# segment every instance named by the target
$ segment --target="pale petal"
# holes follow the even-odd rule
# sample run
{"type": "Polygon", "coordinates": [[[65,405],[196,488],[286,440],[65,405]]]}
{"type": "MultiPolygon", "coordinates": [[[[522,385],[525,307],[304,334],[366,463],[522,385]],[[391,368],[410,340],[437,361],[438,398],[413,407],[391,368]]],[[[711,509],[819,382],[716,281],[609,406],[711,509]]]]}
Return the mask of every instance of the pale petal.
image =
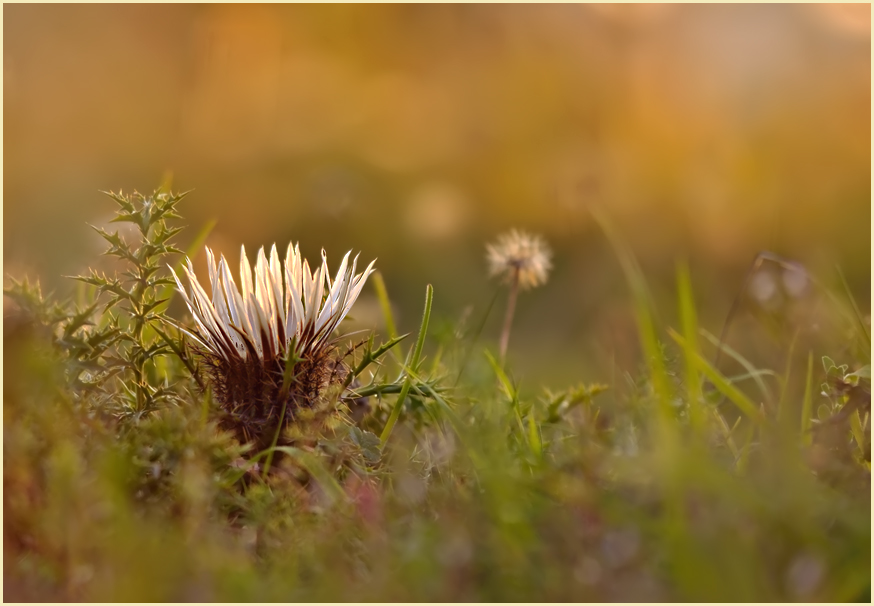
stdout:
{"type": "Polygon", "coordinates": [[[255,271],[255,298],[258,304],[261,318],[265,322],[264,327],[270,342],[272,352],[279,352],[279,343],[276,323],[274,320],[278,315],[271,282],[271,277],[266,256],[263,247],[259,251],[255,271]]]}
{"type": "Polygon", "coordinates": [[[282,331],[283,336],[288,334],[287,325],[285,295],[285,290],[283,284],[282,270],[275,243],[271,250],[270,261],[269,266],[276,309],[275,310],[275,315],[281,323],[282,331]]]}
{"type": "Polygon", "coordinates": [[[189,259],[188,261],[189,267],[182,266],[189,279],[193,299],[197,307],[197,312],[194,317],[201,329],[201,334],[211,342],[216,353],[227,359],[229,353],[235,348],[220,326],[220,321],[211,302],[197,280],[189,259]]]}
{"type": "Polygon", "coordinates": [[[235,349],[239,352],[243,347],[242,342],[237,334],[232,329],[228,308],[221,282],[220,272],[216,269],[215,258],[211,250],[205,246],[210,280],[212,288],[212,301],[217,315],[221,322],[221,327],[223,331],[234,345],[235,349]]]}
{"type": "Polygon", "coordinates": [[[241,277],[241,298],[243,303],[244,317],[246,321],[246,331],[251,338],[259,356],[263,356],[263,349],[262,345],[256,308],[252,305],[254,297],[254,289],[252,281],[252,269],[245,251],[245,247],[241,245],[240,275],[241,277]]]}

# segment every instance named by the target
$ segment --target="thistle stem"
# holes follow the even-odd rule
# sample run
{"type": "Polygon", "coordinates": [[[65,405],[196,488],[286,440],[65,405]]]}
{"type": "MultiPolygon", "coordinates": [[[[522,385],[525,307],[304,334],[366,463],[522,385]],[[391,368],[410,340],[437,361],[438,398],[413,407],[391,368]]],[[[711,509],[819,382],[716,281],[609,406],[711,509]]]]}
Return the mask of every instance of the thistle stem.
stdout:
{"type": "Polygon", "coordinates": [[[500,365],[503,367],[508,346],[519,286],[519,268],[515,267],[513,275],[502,332],[500,337],[499,354],[500,365]]]}
{"type": "Polygon", "coordinates": [[[278,441],[278,440],[283,428],[284,418],[286,413],[287,403],[287,398],[283,398],[283,402],[278,425],[265,461],[262,478],[266,479],[271,466],[273,457],[278,441]]]}

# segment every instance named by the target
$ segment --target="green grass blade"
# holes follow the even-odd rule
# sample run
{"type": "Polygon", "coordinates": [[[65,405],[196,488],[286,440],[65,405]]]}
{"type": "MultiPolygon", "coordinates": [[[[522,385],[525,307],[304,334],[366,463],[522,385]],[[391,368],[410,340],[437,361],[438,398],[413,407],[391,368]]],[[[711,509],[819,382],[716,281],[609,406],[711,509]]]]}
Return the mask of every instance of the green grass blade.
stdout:
{"type": "Polygon", "coordinates": [[[500,384],[503,388],[507,396],[512,400],[516,400],[516,391],[501,365],[487,349],[484,353],[500,384]]]}
{"type": "Polygon", "coordinates": [[[865,452],[865,447],[864,430],[861,416],[860,415],[859,410],[855,410],[850,416],[850,425],[851,433],[858,448],[859,454],[860,456],[864,456],[865,452]]]}
{"type": "MultiPolygon", "coordinates": [[[[677,273],[680,319],[684,337],[691,352],[698,353],[697,334],[697,318],[688,265],[684,263],[678,267],[677,273]]],[[[690,422],[694,428],[701,428],[703,420],[701,408],[702,392],[699,372],[697,366],[691,356],[687,354],[685,358],[685,383],[686,383],[690,422]]]]}
{"type": "Polygon", "coordinates": [[[801,428],[802,442],[809,446],[812,442],[811,424],[812,406],[812,392],[813,370],[813,353],[809,351],[807,374],[806,378],[804,398],[802,403],[801,422],[801,428]]]}
{"type": "Polygon", "coordinates": [[[534,416],[529,414],[528,419],[528,437],[529,445],[533,454],[537,457],[540,457],[542,453],[542,439],[540,435],[540,431],[535,421],[534,416]]]}
{"type": "Polygon", "coordinates": [[[610,220],[598,210],[593,209],[592,214],[613,247],[632,292],[639,335],[650,372],[652,384],[661,406],[661,410],[666,414],[670,414],[671,400],[671,390],[660,347],[652,314],[653,305],[642,273],[632,253],[620,238],[610,220]]]}
{"type": "Polygon", "coordinates": [[[500,385],[504,390],[510,402],[510,407],[513,413],[514,418],[521,435],[525,436],[526,432],[519,407],[518,391],[514,386],[499,362],[486,349],[485,354],[488,361],[495,373],[500,385]]]}
{"type": "Polygon", "coordinates": [[[791,372],[793,355],[799,332],[797,330],[790,344],[787,356],[787,362],[785,372],[780,380],[781,386],[780,394],[777,405],[776,416],[778,423],[785,419],[785,414],[786,400],[791,372]]]}
{"type": "Polygon", "coordinates": [[[758,408],[750,399],[732,384],[708,362],[690,347],[682,337],[672,329],[668,329],[670,336],[683,348],[686,353],[694,362],[699,370],[712,382],[716,389],[731,401],[748,417],[756,422],[760,422],[764,419],[758,408]]]}
{"type": "Polygon", "coordinates": [[[453,386],[457,386],[466,368],[469,357],[485,326],[487,320],[501,291],[500,287],[496,288],[491,300],[473,336],[470,344],[465,350],[461,361],[459,365],[459,371],[453,386]]]}
{"type": "Polygon", "coordinates": [[[871,345],[871,339],[869,330],[854,298],[844,275],[840,267],[837,267],[837,271],[839,276],[847,298],[849,301],[857,323],[862,333],[869,348],[871,345]]]}
{"type": "Polygon", "coordinates": [[[390,301],[382,274],[377,270],[372,274],[371,279],[373,286],[380,304],[389,338],[393,340],[397,338],[397,333],[396,326],[391,309],[390,301]]]}
{"type": "Polygon", "coordinates": [[[756,431],[759,426],[753,423],[749,425],[743,446],[740,450],[740,453],[736,461],[736,467],[739,472],[745,472],[752,448],[752,442],[756,431]]]}
{"type": "MultiPolygon", "coordinates": [[[[700,329],[699,333],[718,348],[740,364],[755,381],[766,402],[773,402],[773,397],[771,391],[766,384],[760,377],[764,375],[759,373],[752,363],[735,350],[723,342],[721,342],[713,335],[704,329],[700,329]]],[[[772,376],[777,377],[776,373],[771,372],[772,376]]]]}
{"type": "MultiPolygon", "coordinates": [[[[420,358],[429,323],[433,298],[433,288],[429,283],[426,288],[426,301],[419,333],[408,365],[411,372],[417,372],[420,358]]],[[[397,421],[411,385],[412,379],[409,372],[406,372],[406,376],[402,390],[395,403],[389,418],[380,436],[381,447],[384,447],[397,421]]]]}

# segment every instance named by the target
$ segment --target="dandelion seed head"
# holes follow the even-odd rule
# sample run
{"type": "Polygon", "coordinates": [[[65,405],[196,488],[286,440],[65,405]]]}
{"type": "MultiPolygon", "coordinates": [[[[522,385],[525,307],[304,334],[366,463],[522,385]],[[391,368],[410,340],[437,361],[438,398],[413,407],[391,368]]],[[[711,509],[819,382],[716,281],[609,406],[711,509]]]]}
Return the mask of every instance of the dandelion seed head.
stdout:
{"type": "Polygon", "coordinates": [[[495,243],[487,245],[487,259],[491,276],[500,276],[505,282],[512,282],[518,271],[519,287],[526,290],[546,283],[551,266],[551,251],[543,238],[521,231],[513,230],[500,236],[495,243]]]}

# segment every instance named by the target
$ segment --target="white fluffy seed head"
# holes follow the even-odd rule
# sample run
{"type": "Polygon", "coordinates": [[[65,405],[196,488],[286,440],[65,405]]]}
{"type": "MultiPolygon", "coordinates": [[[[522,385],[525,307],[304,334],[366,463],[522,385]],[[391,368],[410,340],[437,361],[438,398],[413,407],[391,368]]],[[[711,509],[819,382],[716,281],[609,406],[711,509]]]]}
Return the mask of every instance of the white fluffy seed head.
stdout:
{"type": "Polygon", "coordinates": [[[491,276],[499,276],[506,282],[513,282],[517,273],[520,288],[526,289],[542,285],[547,281],[549,272],[551,268],[551,252],[547,244],[541,237],[521,231],[513,230],[500,236],[495,243],[487,245],[487,259],[491,276]]]}

